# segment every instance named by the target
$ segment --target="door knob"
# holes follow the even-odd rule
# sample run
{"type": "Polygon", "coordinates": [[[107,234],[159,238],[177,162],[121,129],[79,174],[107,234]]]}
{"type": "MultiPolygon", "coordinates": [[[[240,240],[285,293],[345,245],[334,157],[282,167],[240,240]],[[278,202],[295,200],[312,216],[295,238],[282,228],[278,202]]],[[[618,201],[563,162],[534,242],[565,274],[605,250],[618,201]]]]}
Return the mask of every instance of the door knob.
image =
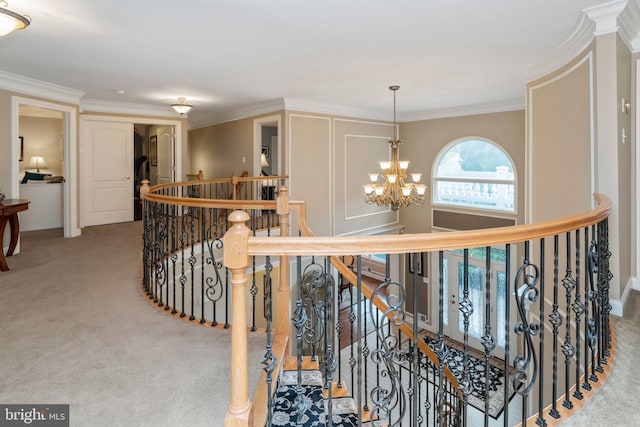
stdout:
{"type": "Polygon", "coordinates": [[[130,178],[130,176],[125,176],[125,179],[129,180],[130,178]]]}

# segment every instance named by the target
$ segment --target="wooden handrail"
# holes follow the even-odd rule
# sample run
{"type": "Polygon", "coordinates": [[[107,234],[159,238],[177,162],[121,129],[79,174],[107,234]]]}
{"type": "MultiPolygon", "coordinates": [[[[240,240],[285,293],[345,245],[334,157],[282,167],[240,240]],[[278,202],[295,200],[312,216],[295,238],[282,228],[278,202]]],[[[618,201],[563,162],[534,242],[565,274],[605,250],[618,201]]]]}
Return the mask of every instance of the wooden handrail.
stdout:
{"type": "MultiPolygon", "coordinates": [[[[396,235],[320,237],[316,236],[294,237],[251,237],[249,241],[249,255],[274,255],[305,256],[317,255],[334,256],[383,253],[394,254],[420,252],[431,252],[463,248],[483,247],[511,243],[517,243],[572,231],[595,224],[607,218],[611,207],[611,202],[606,196],[599,194],[593,195],[599,206],[587,212],[558,219],[538,223],[480,230],[460,231],[441,233],[429,233],[407,234],[400,237],[396,235]]],[[[311,231],[303,220],[304,209],[298,213],[298,221],[302,232],[306,234],[311,231]]],[[[292,206],[299,206],[299,203],[291,202],[292,206]]]]}
{"type": "MultiPolygon", "coordinates": [[[[206,180],[191,181],[171,182],[173,183],[160,184],[150,187],[150,193],[153,194],[162,189],[181,187],[186,186],[214,184],[223,184],[225,183],[232,184],[234,177],[229,178],[222,178],[206,180]]],[[[245,182],[275,181],[288,179],[288,176],[262,176],[258,177],[235,177],[235,180],[240,183],[245,182]]]]}

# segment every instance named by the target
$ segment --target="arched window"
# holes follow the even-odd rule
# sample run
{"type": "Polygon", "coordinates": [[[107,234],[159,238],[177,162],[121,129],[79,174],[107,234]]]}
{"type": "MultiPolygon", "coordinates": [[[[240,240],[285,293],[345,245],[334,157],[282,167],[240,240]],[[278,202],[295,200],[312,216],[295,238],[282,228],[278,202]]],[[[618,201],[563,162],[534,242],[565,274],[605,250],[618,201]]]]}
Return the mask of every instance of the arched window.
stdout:
{"type": "Polygon", "coordinates": [[[514,165],[507,153],[497,144],[491,141],[475,137],[468,137],[454,141],[445,147],[436,159],[435,165],[433,170],[432,201],[434,205],[445,205],[515,213],[515,180],[514,165]]]}

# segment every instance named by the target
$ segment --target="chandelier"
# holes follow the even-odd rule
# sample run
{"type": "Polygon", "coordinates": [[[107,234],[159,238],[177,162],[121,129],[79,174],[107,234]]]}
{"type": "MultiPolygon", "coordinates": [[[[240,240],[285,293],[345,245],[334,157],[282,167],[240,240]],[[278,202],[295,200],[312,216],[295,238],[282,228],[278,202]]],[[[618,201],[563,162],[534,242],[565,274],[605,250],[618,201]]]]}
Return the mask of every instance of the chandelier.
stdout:
{"type": "Polygon", "coordinates": [[[422,205],[425,201],[424,196],[426,189],[426,185],[419,182],[421,178],[421,173],[411,173],[412,183],[405,183],[409,161],[400,161],[398,156],[399,146],[401,142],[398,138],[398,132],[396,124],[396,92],[400,87],[395,85],[388,88],[393,91],[394,101],[394,138],[388,141],[391,146],[391,160],[379,161],[381,173],[373,173],[369,174],[370,182],[364,185],[365,197],[365,202],[371,204],[375,204],[379,206],[389,206],[392,211],[396,211],[401,207],[406,207],[412,205],[422,205]],[[379,174],[384,182],[383,184],[378,184],[378,178],[379,174]]]}

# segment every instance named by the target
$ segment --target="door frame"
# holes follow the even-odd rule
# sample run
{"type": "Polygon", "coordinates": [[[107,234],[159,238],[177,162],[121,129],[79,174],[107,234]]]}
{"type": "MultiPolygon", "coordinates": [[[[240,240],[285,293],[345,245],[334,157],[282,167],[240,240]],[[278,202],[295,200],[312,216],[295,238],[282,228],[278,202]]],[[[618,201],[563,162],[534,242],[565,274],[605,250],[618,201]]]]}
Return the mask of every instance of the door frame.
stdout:
{"type": "Polygon", "coordinates": [[[282,118],[281,114],[277,114],[256,119],[253,120],[254,131],[253,132],[253,172],[254,176],[261,176],[261,164],[260,164],[262,141],[262,126],[273,126],[277,127],[277,167],[276,174],[279,176],[283,175],[282,152],[282,129],[281,122],[282,118]]]}
{"type": "MultiPolygon", "coordinates": [[[[11,141],[18,141],[19,133],[19,110],[21,105],[27,105],[61,112],[63,116],[63,142],[64,176],[65,180],[63,184],[63,217],[64,237],[75,237],[80,235],[81,231],[78,225],[77,170],[77,107],[18,96],[11,96],[11,122],[10,129],[11,141]]],[[[12,181],[10,197],[17,197],[19,193],[19,148],[17,142],[11,144],[11,173],[12,181]]]]}
{"type": "MultiPolygon", "coordinates": [[[[174,152],[174,174],[175,180],[182,176],[182,153],[183,149],[182,132],[183,120],[175,119],[169,119],[129,116],[118,116],[86,114],[80,115],[80,126],[82,126],[84,121],[97,121],[123,123],[129,123],[133,126],[137,124],[165,126],[174,126],[174,144],[173,148],[174,152]]],[[[87,178],[80,176],[81,181],[87,178]]],[[[82,224],[82,217],[80,221],[82,224]]]]}

